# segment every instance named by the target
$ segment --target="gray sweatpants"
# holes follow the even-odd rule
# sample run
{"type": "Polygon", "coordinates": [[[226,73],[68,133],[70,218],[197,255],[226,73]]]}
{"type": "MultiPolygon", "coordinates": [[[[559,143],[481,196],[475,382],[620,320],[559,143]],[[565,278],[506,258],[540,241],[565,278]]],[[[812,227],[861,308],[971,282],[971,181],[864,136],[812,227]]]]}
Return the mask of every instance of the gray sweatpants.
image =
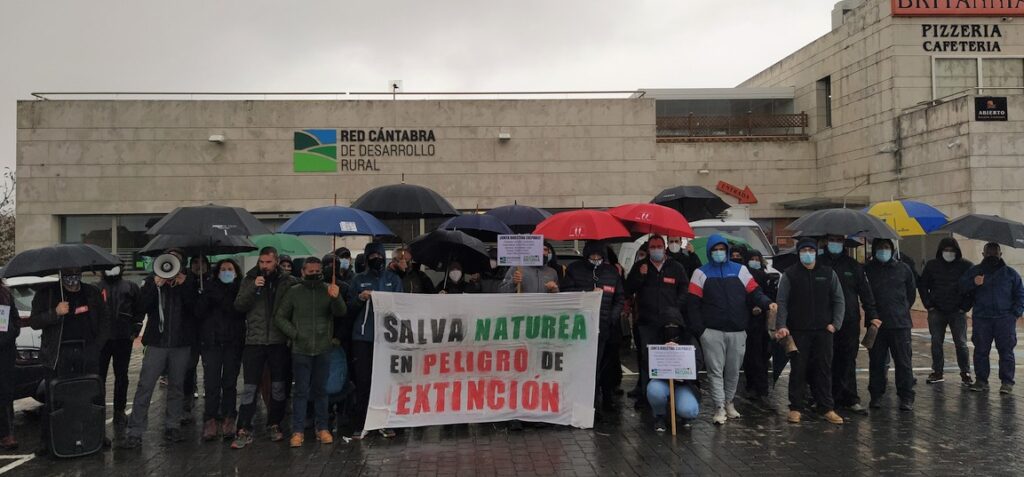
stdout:
{"type": "Polygon", "coordinates": [[[126,432],[127,436],[141,438],[148,426],[148,413],[154,391],[161,375],[166,371],[168,383],[166,389],[166,398],[165,429],[180,429],[183,410],[183,387],[186,372],[191,359],[191,347],[163,348],[148,345],[145,350],[136,391],[126,432]]]}
{"type": "Polygon", "coordinates": [[[700,338],[707,373],[709,378],[711,390],[711,396],[716,409],[721,407],[733,401],[737,389],[739,373],[745,353],[746,331],[732,332],[727,332],[711,329],[706,329],[700,338]]]}

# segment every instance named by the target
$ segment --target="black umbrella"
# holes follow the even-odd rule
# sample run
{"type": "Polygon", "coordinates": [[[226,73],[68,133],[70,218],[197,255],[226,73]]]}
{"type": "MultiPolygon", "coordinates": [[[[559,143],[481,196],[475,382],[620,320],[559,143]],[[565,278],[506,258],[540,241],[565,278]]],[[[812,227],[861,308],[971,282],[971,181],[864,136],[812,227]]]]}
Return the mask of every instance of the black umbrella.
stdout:
{"type": "Polygon", "coordinates": [[[514,234],[512,229],[494,216],[479,214],[467,214],[454,217],[441,224],[437,229],[452,230],[458,230],[463,232],[482,241],[489,242],[496,242],[499,235],[503,235],[514,234]]]}
{"type": "Polygon", "coordinates": [[[513,232],[521,234],[531,234],[537,225],[552,215],[551,213],[545,210],[523,205],[515,204],[513,205],[503,206],[492,209],[486,212],[485,215],[493,216],[508,226],[513,232]]]}
{"type": "Polygon", "coordinates": [[[88,271],[107,270],[121,265],[121,260],[100,247],[90,244],[62,244],[24,251],[15,256],[4,268],[2,274],[4,278],[27,276],[36,276],[41,277],[56,274],[62,270],[75,268],[88,271]]]}
{"type": "Polygon", "coordinates": [[[689,222],[715,218],[731,206],[712,192],[701,186],[679,186],[663,190],[650,202],[672,208],[680,212],[689,222]]]}
{"type": "Polygon", "coordinates": [[[401,183],[374,188],[365,193],[353,202],[351,207],[365,211],[380,219],[408,219],[431,218],[459,216],[460,214],[449,202],[436,192],[426,187],[416,185],[401,183]]]}
{"type": "Polygon", "coordinates": [[[254,243],[244,236],[207,237],[192,235],[158,235],[152,239],[139,251],[139,255],[155,257],[172,248],[178,248],[183,250],[186,256],[232,254],[248,252],[258,249],[254,243]]]}
{"type": "Polygon", "coordinates": [[[796,220],[787,227],[789,230],[796,231],[798,236],[825,236],[830,234],[851,236],[856,235],[871,238],[882,238],[896,241],[901,239],[898,233],[882,220],[863,211],[853,209],[835,208],[815,211],[796,220]]]}
{"type": "Polygon", "coordinates": [[[180,207],[165,216],[147,231],[147,235],[183,235],[206,236],[244,236],[270,234],[271,230],[245,209],[210,204],[203,206],[180,207]]]}
{"type": "Polygon", "coordinates": [[[971,239],[994,242],[1016,248],[1024,248],[1024,224],[998,216],[981,214],[967,214],[951,221],[936,231],[955,233],[971,239]]]}
{"type": "Polygon", "coordinates": [[[469,274],[482,272],[488,270],[490,265],[486,246],[479,240],[461,231],[441,230],[436,230],[419,237],[412,241],[409,246],[414,260],[438,271],[445,270],[451,261],[458,261],[462,266],[465,273],[469,274]]]}

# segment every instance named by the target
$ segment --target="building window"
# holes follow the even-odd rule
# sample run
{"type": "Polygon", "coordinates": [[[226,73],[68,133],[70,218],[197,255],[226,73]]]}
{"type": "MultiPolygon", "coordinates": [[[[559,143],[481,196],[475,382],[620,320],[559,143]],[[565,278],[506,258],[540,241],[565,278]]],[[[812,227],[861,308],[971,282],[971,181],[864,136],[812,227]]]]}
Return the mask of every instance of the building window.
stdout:
{"type": "Polygon", "coordinates": [[[981,86],[985,88],[1020,88],[1024,87],[1024,59],[1018,58],[983,58],[982,63],[981,86]]]}
{"type": "Polygon", "coordinates": [[[830,76],[826,76],[817,82],[817,94],[818,116],[821,120],[824,128],[828,128],[832,127],[832,89],[830,76]]]}
{"type": "Polygon", "coordinates": [[[61,237],[61,243],[81,243],[92,244],[107,249],[112,248],[112,230],[114,223],[112,216],[68,216],[62,218],[61,237]]]}
{"type": "Polygon", "coordinates": [[[935,100],[966,91],[970,92],[979,85],[978,78],[978,60],[974,58],[936,58],[934,62],[935,100]]]}

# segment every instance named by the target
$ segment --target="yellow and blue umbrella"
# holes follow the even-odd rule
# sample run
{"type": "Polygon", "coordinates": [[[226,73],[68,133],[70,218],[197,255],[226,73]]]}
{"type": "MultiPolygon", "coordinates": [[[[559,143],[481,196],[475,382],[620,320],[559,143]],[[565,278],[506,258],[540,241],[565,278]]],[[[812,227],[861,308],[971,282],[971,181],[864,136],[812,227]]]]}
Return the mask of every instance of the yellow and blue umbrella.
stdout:
{"type": "Polygon", "coordinates": [[[920,202],[908,200],[892,200],[875,204],[866,210],[870,214],[884,221],[902,237],[926,235],[940,228],[948,222],[948,217],[933,206],[920,202]]]}

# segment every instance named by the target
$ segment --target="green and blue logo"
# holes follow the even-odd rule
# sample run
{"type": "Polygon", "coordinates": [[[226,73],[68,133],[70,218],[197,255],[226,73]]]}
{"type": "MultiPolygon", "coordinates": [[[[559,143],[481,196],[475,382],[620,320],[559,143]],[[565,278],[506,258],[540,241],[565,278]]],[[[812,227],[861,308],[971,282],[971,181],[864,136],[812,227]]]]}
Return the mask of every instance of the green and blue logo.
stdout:
{"type": "Polygon", "coordinates": [[[294,132],[294,149],[293,156],[294,172],[337,172],[337,129],[308,129],[294,132]]]}

